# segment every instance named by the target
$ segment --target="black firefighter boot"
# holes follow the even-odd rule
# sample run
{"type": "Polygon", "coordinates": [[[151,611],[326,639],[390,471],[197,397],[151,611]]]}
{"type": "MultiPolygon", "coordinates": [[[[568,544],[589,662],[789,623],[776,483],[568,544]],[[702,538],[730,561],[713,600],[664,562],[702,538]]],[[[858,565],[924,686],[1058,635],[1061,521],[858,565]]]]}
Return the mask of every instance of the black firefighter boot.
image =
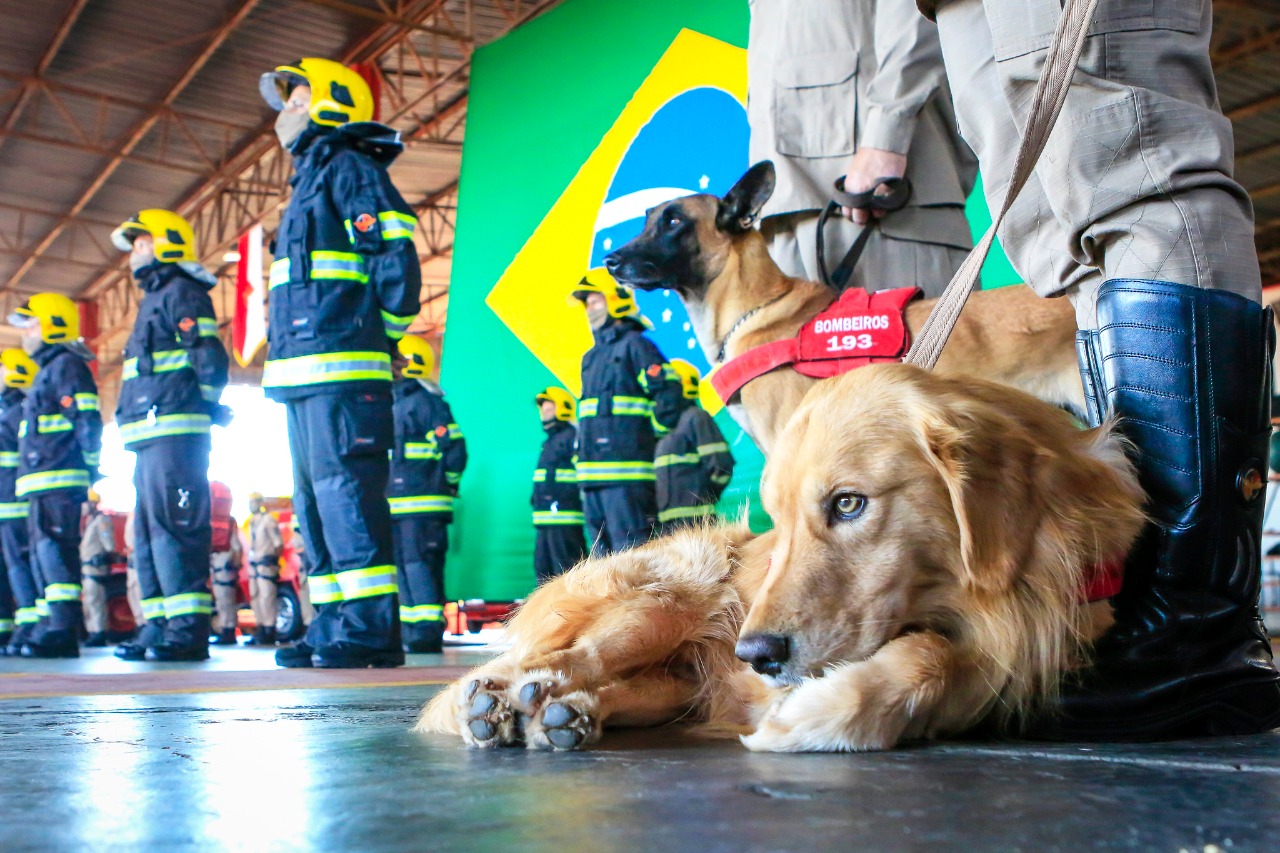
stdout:
{"type": "Polygon", "coordinates": [[[1116,624],[1095,646],[1095,665],[1063,683],[1060,712],[1032,726],[1030,734],[1070,740],[1153,740],[1184,736],[1253,734],[1280,726],[1280,678],[1258,610],[1260,583],[1260,537],[1265,490],[1274,331],[1271,311],[1238,295],[1146,280],[1109,280],[1100,289],[1097,302],[1099,330],[1081,335],[1082,370],[1087,397],[1096,397],[1091,416],[1117,415],[1122,433],[1135,445],[1135,463],[1148,499],[1150,522],[1127,560],[1122,592],[1114,598],[1116,624]]]}

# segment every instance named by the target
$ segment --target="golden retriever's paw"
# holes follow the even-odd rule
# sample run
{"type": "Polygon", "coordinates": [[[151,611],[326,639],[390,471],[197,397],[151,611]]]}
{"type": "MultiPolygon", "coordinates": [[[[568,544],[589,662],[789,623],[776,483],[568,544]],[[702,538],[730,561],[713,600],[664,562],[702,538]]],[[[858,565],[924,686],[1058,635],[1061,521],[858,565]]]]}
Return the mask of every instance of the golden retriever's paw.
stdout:
{"type": "MultiPolygon", "coordinates": [[[[901,733],[901,727],[893,725],[888,719],[865,713],[849,713],[854,709],[833,705],[829,700],[836,699],[825,679],[811,680],[773,704],[754,732],[741,738],[742,743],[750,750],[758,752],[836,752],[888,750],[895,746],[901,733]]],[[[845,696],[855,707],[859,705],[855,697],[845,696]]]]}
{"type": "Polygon", "coordinates": [[[516,712],[512,709],[507,697],[507,685],[501,681],[486,678],[471,680],[462,691],[457,708],[462,736],[467,745],[480,748],[490,748],[510,745],[516,742],[519,735],[516,712]]]}
{"type": "Polygon", "coordinates": [[[527,671],[517,682],[517,686],[513,693],[517,710],[527,717],[533,717],[543,705],[552,698],[566,692],[566,680],[562,674],[543,669],[527,671]]]}
{"type": "Polygon", "coordinates": [[[601,736],[602,726],[597,695],[586,691],[576,691],[550,700],[527,722],[526,741],[529,748],[562,751],[581,749],[599,740],[601,736]]]}

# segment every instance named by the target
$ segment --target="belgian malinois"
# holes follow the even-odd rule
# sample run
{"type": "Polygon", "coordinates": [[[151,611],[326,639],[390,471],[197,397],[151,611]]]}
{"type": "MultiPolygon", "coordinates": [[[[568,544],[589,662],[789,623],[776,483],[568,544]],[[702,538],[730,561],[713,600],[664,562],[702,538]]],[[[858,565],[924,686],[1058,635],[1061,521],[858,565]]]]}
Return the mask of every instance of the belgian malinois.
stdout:
{"type": "MultiPolygon", "coordinates": [[[[754,226],[760,210],[775,188],[775,169],[770,161],[753,165],[722,199],[708,193],[685,196],[649,209],[643,233],[607,256],[605,266],[617,281],[645,291],[670,288],[682,298],[703,351],[714,367],[754,347],[796,335],[801,327],[834,302],[839,295],[821,283],[785,276],[769,256],[764,238],[754,226]]],[[[1008,384],[1056,405],[1083,412],[1083,397],[1074,347],[1076,327],[1073,307],[1064,299],[1042,299],[1022,285],[972,294],[935,369],[943,374],[966,374],[1008,384]]],[[[785,367],[759,377],[744,387],[729,411],[768,457],[779,432],[815,380],[785,367]]],[[[906,318],[910,333],[916,334],[933,308],[934,299],[910,303],[906,318]]],[[[896,287],[913,282],[885,283],[896,287]]]]}

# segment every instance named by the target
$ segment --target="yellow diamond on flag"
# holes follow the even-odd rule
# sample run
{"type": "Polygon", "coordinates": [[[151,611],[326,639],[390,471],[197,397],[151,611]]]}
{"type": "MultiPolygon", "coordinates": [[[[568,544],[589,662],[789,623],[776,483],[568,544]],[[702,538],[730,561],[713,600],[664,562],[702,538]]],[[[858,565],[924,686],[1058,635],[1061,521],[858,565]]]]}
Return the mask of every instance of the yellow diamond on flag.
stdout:
{"type": "Polygon", "coordinates": [[[486,304],[513,333],[563,385],[579,397],[581,358],[592,342],[583,306],[569,296],[589,267],[598,214],[620,163],[642,128],[669,101],[684,92],[701,87],[721,88],[745,104],[747,79],[745,50],[687,29],[680,32],[486,298],[486,304]]]}

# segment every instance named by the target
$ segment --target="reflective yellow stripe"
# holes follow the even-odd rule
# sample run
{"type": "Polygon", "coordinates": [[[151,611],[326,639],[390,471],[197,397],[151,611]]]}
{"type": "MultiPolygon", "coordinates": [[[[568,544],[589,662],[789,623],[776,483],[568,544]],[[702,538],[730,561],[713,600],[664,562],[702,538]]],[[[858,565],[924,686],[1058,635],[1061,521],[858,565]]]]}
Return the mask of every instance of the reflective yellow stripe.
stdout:
{"type": "Polygon", "coordinates": [[[325,250],[318,250],[310,252],[311,266],[310,279],[315,280],[347,280],[366,284],[368,280],[363,257],[356,253],[325,250]]]}
{"type": "Polygon", "coordinates": [[[217,320],[213,318],[199,317],[197,320],[199,337],[218,338],[218,324],[217,320]]]}
{"type": "Polygon", "coordinates": [[[645,462],[595,461],[579,461],[577,471],[579,483],[626,481],[643,481],[655,479],[654,464],[645,462]]]}
{"type": "Polygon", "coordinates": [[[460,481],[461,474],[457,472],[447,471],[446,470],[445,475],[446,482],[452,485],[457,485],[460,481]]]}
{"type": "MultiPolygon", "coordinates": [[[[635,416],[650,417],[653,410],[654,403],[646,397],[614,396],[611,400],[611,414],[617,416],[635,416]]],[[[578,409],[578,415],[579,419],[594,417],[599,415],[599,398],[587,398],[580,401],[578,409]]]]}
{"type": "Polygon", "coordinates": [[[0,468],[15,468],[19,466],[20,462],[20,454],[16,451],[2,451],[0,454],[0,468]]]}
{"type": "Polygon", "coordinates": [[[447,424],[448,436],[451,440],[461,440],[465,437],[458,424],[454,423],[447,424]]]}
{"type": "Polygon", "coordinates": [[[268,360],[264,368],[262,387],[295,387],[308,385],[367,380],[391,382],[392,378],[389,352],[341,352],[301,356],[286,359],[268,360]]]}
{"type": "Polygon", "coordinates": [[[275,260],[270,264],[269,281],[269,289],[273,289],[278,286],[289,283],[291,272],[291,260],[287,257],[275,260]]]}
{"type": "Polygon", "coordinates": [[[445,513],[452,512],[454,497],[445,495],[421,495],[417,496],[397,497],[389,498],[390,513],[394,516],[421,513],[445,513]]]}
{"type": "Polygon", "coordinates": [[[678,519],[702,517],[714,513],[714,505],[707,505],[702,505],[674,508],[663,510],[658,513],[658,521],[665,522],[678,519]]]}
{"type": "Polygon", "coordinates": [[[51,471],[31,473],[18,478],[16,485],[16,496],[20,497],[37,492],[71,488],[88,488],[90,484],[88,471],[83,469],[63,469],[51,471]]]}
{"type": "Polygon", "coordinates": [[[15,614],[17,625],[35,624],[39,619],[39,614],[36,607],[18,608],[15,614]]]}
{"type": "Polygon", "coordinates": [[[539,468],[534,470],[532,482],[537,483],[542,483],[546,482],[547,476],[547,471],[543,468],[539,468]]]}
{"type": "Polygon", "coordinates": [[[413,623],[444,620],[444,612],[443,605],[426,604],[428,605],[400,606],[400,618],[402,622],[413,623]]]}
{"type": "Polygon", "coordinates": [[[320,605],[342,601],[342,594],[335,575],[329,574],[327,575],[314,575],[308,576],[308,583],[310,598],[313,604],[320,605]]]}
{"type": "Polygon", "coordinates": [[[688,454],[666,454],[659,456],[655,459],[655,467],[667,467],[672,465],[691,464],[699,464],[702,458],[696,453],[690,453],[688,454]]]}
{"type": "Polygon", "coordinates": [[[49,608],[47,600],[38,597],[35,608],[39,618],[47,618],[49,615],[49,608]]]}
{"type": "Polygon", "coordinates": [[[390,339],[397,340],[403,336],[417,315],[395,315],[382,309],[381,314],[383,320],[385,332],[390,339]]]}
{"type": "Polygon", "coordinates": [[[63,415],[59,414],[51,415],[38,415],[38,421],[37,432],[43,434],[71,431],[74,427],[71,421],[63,415]]]}
{"type": "Polygon", "coordinates": [[[80,600],[82,588],[80,584],[58,583],[45,585],[45,600],[50,603],[76,601],[80,600]]]}
{"type": "Polygon", "coordinates": [[[697,448],[698,455],[705,456],[717,453],[725,453],[730,450],[726,442],[715,442],[710,444],[700,445],[697,448]]]}
{"type": "MultiPolygon", "coordinates": [[[[175,371],[189,366],[190,362],[186,350],[178,349],[179,350],[160,351],[151,354],[152,367],[150,373],[155,374],[175,371]]],[[[139,377],[137,356],[125,360],[122,369],[122,380],[127,380],[139,377]]]]}
{"type": "Polygon", "coordinates": [[[557,483],[576,483],[578,478],[576,469],[571,468],[569,469],[555,469],[555,479],[557,483]]]}
{"type": "Polygon", "coordinates": [[[24,419],[20,421],[18,432],[18,436],[21,438],[26,436],[28,432],[28,421],[24,419]]]}
{"type": "Polygon", "coordinates": [[[343,600],[347,601],[382,595],[396,594],[398,590],[395,565],[386,565],[338,572],[335,575],[343,600]]]}
{"type": "Polygon", "coordinates": [[[165,599],[162,597],[143,599],[141,602],[144,618],[149,621],[155,619],[165,617],[165,599]]]}
{"type": "Polygon", "coordinates": [[[415,217],[395,211],[382,211],[378,215],[382,229],[382,236],[384,240],[401,239],[411,239],[417,226],[417,221],[415,217]]]}
{"type": "Polygon", "coordinates": [[[27,518],[29,514],[29,503],[24,501],[14,502],[0,503],[0,521],[23,519],[27,518]]]}
{"type": "Polygon", "coordinates": [[[580,525],[585,523],[584,513],[580,511],[533,511],[533,525],[538,526],[557,526],[580,525]]]}
{"type": "Polygon", "coordinates": [[[442,454],[439,452],[438,447],[434,442],[429,443],[415,442],[405,442],[405,458],[417,460],[434,460],[442,458],[442,454]]]}
{"type": "Polygon", "coordinates": [[[82,452],[82,458],[85,464],[85,465],[96,468],[100,465],[101,453],[100,451],[96,452],[82,452]]]}
{"type": "Polygon", "coordinates": [[[179,616],[195,614],[211,614],[213,601],[211,593],[186,593],[163,598],[164,614],[166,618],[174,618],[179,616]]]}
{"type": "Polygon", "coordinates": [[[120,424],[119,429],[122,441],[126,444],[167,436],[193,434],[209,434],[212,424],[210,416],[197,414],[175,414],[157,417],[153,421],[149,419],[120,424]]]}
{"type": "Polygon", "coordinates": [[[15,621],[12,619],[8,619],[0,618],[0,632],[7,633],[11,633],[15,627],[15,621]]]}
{"type": "Polygon", "coordinates": [[[100,408],[100,399],[99,394],[83,392],[74,394],[75,405],[79,411],[98,411],[100,408]]]}

